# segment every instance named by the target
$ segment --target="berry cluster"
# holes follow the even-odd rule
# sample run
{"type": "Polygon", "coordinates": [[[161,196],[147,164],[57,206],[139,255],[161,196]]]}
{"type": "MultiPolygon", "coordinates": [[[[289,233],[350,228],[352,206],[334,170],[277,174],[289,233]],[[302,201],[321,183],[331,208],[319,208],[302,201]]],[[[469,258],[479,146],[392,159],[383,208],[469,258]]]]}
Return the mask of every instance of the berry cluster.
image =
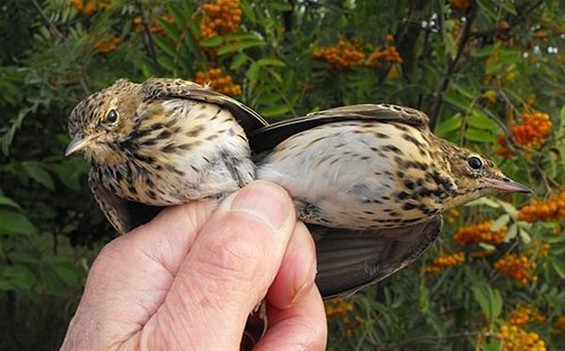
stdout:
{"type": "Polygon", "coordinates": [[[389,46],[372,52],[367,61],[368,66],[380,67],[384,62],[395,63],[401,64],[403,62],[402,58],[397,50],[395,46],[389,46]]]}
{"type": "MultiPolygon", "coordinates": [[[[335,45],[327,48],[315,48],[312,54],[313,57],[324,61],[333,69],[337,71],[342,71],[347,70],[355,66],[364,66],[379,67],[384,63],[403,63],[402,59],[395,46],[387,46],[381,49],[377,49],[372,51],[368,59],[359,42],[350,40],[342,36],[335,45]]],[[[386,42],[391,42],[395,39],[390,33],[385,38],[386,42]]]]}
{"type": "Polygon", "coordinates": [[[354,316],[354,321],[350,318],[350,314],[354,309],[354,305],[353,301],[342,298],[337,298],[327,302],[325,306],[326,316],[329,318],[333,317],[340,318],[343,323],[345,324],[346,328],[343,333],[344,337],[352,336],[357,326],[363,322],[363,319],[359,316],[354,316]]]}
{"type": "Polygon", "coordinates": [[[532,275],[532,270],[536,268],[536,263],[531,261],[528,256],[519,256],[511,254],[508,254],[499,259],[494,265],[495,270],[516,280],[523,284],[528,284],[532,281],[538,278],[532,275]]]}
{"type": "Polygon", "coordinates": [[[526,253],[529,256],[544,257],[548,256],[551,247],[549,243],[544,243],[538,240],[533,240],[530,245],[526,253]]]}
{"type": "Polygon", "coordinates": [[[219,35],[223,35],[236,32],[241,21],[242,11],[240,8],[240,0],[216,0],[215,2],[207,3],[201,6],[204,16],[200,25],[202,39],[213,37],[219,35]]]}
{"type": "Polygon", "coordinates": [[[108,1],[86,0],[71,0],[70,5],[80,13],[87,15],[91,15],[98,10],[102,10],[108,7],[109,3],[108,1]]]}
{"type": "Polygon", "coordinates": [[[236,96],[241,94],[241,85],[233,83],[233,78],[224,72],[224,69],[220,67],[212,68],[206,71],[201,71],[197,72],[194,81],[195,82],[201,85],[210,87],[213,90],[226,95],[232,96],[236,96]]]}
{"type": "MultiPolygon", "coordinates": [[[[149,28],[151,33],[158,35],[164,34],[164,28],[155,21],[152,20],[150,25],[149,28]]],[[[143,30],[143,19],[140,17],[135,17],[133,21],[133,23],[135,26],[138,32],[142,32],[143,30]]],[[[175,21],[173,17],[165,15],[164,15],[160,17],[160,21],[161,20],[170,24],[174,23],[175,21]]]]}
{"type": "Polygon", "coordinates": [[[503,240],[507,232],[507,228],[506,226],[494,231],[490,229],[493,223],[493,220],[488,220],[481,223],[460,228],[454,235],[455,242],[460,246],[465,246],[483,243],[493,244],[496,245],[502,243],[503,240]]]}
{"type": "Polygon", "coordinates": [[[426,272],[431,273],[436,273],[443,269],[447,267],[451,267],[463,264],[465,260],[465,254],[461,252],[456,253],[449,255],[445,255],[436,257],[433,261],[431,265],[424,268],[426,272]]]}
{"type": "Polygon", "coordinates": [[[469,8],[471,4],[471,0],[449,0],[449,4],[450,8],[454,11],[466,12],[469,8]]]}
{"type": "Polygon", "coordinates": [[[530,306],[520,306],[511,312],[509,317],[507,319],[508,324],[519,327],[530,323],[535,321],[540,322],[545,321],[545,317],[535,308],[530,306]]]}
{"type": "Polygon", "coordinates": [[[333,299],[326,303],[325,308],[326,315],[328,318],[337,316],[342,318],[347,316],[349,312],[353,311],[354,307],[354,304],[352,300],[347,300],[343,298],[337,298],[333,299]]]}
{"type": "Polygon", "coordinates": [[[460,215],[461,214],[459,210],[455,208],[451,208],[453,209],[448,210],[446,217],[446,221],[450,224],[452,224],[456,222],[460,215]]]}
{"type": "MultiPolygon", "coordinates": [[[[529,148],[535,148],[544,144],[551,131],[552,123],[549,115],[538,111],[539,112],[527,113],[522,113],[522,123],[510,127],[510,131],[516,142],[529,148]]],[[[505,135],[499,135],[497,138],[500,146],[495,153],[504,157],[511,157],[512,153],[508,149],[506,143],[505,135]]]]}
{"type": "Polygon", "coordinates": [[[325,49],[319,48],[314,49],[313,53],[313,57],[327,62],[332,69],[339,71],[347,70],[354,66],[358,66],[364,64],[365,60],[365,53],[359,49],[359,45],[348,39],[342,36],[335,45],[325,49]]]}
{"type": "Polygon", "coordinates": [[[518,216],[519,219],[532,223],[538,220],[546,221],[549,220],[555,220],[565,218],[565,191],[563,191],[557,196],[545,201],[535,202],[520,209],[518,216]]]}
{"type": "Polygon", "coordinates": [[[546,346],[544,341],[540,339],[539,334],[532,332],[529,333],[522,328],[515,326],[508,326],[504,325],[500,327],[500,336],[503,342],[502,351],[547,351],[546,346]]]}
{"type": "Polygon", "coordinates": [[[562,315],[555,321],[551,329],[552,332],[558,334],[565,334],[565,315],[562,315]]]}
{"type": "Polygon", "coordinates": [[[100,52],[103,53],[107,53],[115,50],[121,41],[119,37],[112,37],[114,38],[107,39],[103,39],[99,40],[94,44],[94,48],[100,52]]]}

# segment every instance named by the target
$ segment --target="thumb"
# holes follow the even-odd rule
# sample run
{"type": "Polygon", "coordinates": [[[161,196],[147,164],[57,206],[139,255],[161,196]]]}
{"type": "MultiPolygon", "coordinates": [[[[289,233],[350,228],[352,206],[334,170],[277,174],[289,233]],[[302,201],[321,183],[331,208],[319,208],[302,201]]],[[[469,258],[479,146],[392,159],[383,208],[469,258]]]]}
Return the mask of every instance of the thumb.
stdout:
{"type": "Polygon", "coordinates": [[[270,183],[259,181],[251,184],[226,199],[201,229],[188,254],[182,263],[164,303],[163,307],[146,326],[146,331],[153,323],[159,326],[158,330],[176,330],[180,347],[189,344],[195,349],[211,348],[216,349],[232,348],[239,344],[248,315],[265,296],[277,273],[295,226],[295,216],[292,202],[287,193],[280,187],[270,183]],[[186,339],[181,341],[178,334],[178,330],[184,330],[186,339]],[[210,345],[212,339],[216,344],[210,345]]]}

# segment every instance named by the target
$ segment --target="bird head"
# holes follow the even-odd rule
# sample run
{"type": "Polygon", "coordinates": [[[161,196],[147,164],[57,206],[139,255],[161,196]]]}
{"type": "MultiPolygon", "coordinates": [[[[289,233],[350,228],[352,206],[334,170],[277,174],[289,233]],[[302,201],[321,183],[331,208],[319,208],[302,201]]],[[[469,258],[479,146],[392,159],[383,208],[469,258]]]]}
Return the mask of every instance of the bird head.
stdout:
{"type": "Polygon", "coordinates": [[[442,140],[442,146],[445,157],[445,162],[450,164],[452,178],[457,188],[456,195],[449,199],[445,205],[445,208],[452,208],[483,196],[495,193],[510,193],[514,192],[525,193],[533,193],[530,188],[507,177],[490,159],[466,149],[442,140]]]}
{"type": "Polygon", "coordinates": [[[87,159],[106,159],[116,152],[118,143],[127,139],[133,129],[135,111],[142,98],[139,90],[141,86],[124,79],[120,79],[111,86],[91,95],[78,104],[71,113],[68,123],[69,133],[72,139],[67,148],[65,154],[67,156],[76,152],[82,152],[87,159]]]}

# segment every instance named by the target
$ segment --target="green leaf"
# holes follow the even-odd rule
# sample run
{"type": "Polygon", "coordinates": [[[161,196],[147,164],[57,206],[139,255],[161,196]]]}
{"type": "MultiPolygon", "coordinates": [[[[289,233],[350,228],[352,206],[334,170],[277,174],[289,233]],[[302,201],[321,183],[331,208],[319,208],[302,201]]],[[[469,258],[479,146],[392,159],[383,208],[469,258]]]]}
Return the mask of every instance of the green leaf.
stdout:
{"type": "Polygon", "coordinates": [[[471,141],[483,143],[490,143],[495,142],[496,138],[493,134],[488,131],[470,128],[465,131],[464,136],[466,139],[471,141]]]}
{"type": "Polygon", "coordinates": [[[474,85],[465,85],[454,83],[452,85],[452,89],[464,97],[472,101],[479,95],[479,92],[474,85]]]}
{"type": "Polygon", "coordinates": [[[4,206],[11,207],[16,209],[21,210],[21,209],[20,205],[11,199],[7,197],[3,196],[0,196],[0,206],[4,206]]]}
{"type": "Polygon", "coordinates": [[[497,231],[499,230],[508,224],[510,220],[510,215],[506,214],[502,215],[498,218],[498,219],[494,221],[490,228],[491,231],[497,231]]]}
{"type": "Polygon", "coordinates": [[[282,115],[290,111],[290,108],[286,105],[277,105],[279,106],[274,106],[267,108],[262,111],[262,115],[267,117],[278,116],[282,115]]]}
{"type": "Polygon", "coordinates": [[[172,58],[176,56],[176,51],[174,43],[160,36],[152,36],[153,40],[156,44],[158,48],[162,50],[165,54],[172,58]]]}
{"type": "Polygon", "coordinates": [[[191,17],[186,13],[180,7],[175,4],[168,2],[167,4],[167,8],[168,12],[174,19],[179,28],[184,28],[186,25],[186,19],[187,17],[191,17]]]}
{"type": "Polygon", "coordinates": [[[500,292],[497,290],[492,288],[488,285],[483,285],[481,286],[472,288],[473,294],[476,300],[480,305],[482,310],[485,315],[491,322],[500,315],[502,311],[503,301],[500,292]]]}
{"type": "Polygon", "coordinates": [[[489,288],[486,285],[479,288],[480,287],[472,287],[473,294],[475,299],[479,304],[481,308],[481,309],[487,318],[490,319],[491,313],[491,305],[489,301],[487,293],[485,289],[485,288],[489,288]]]}
{"type": "Polygon", "coordinates": [[[246,76],[249,82],[249,89],[253,89],[258,79],[260,71],[260,66],[256,63],[254,62],[247,71],[246,76]]]}
{"type": "Polygon", "coordinates": [[[565,279],[565,262],[561,260],[552,258],[550,262],[555,271],[559,276],[561,279],[565,279]]]}
{"type": "Polygon", "coordinates": [[[285,67],[286,65],[284,62],[276,58],[263,58],[257,61],[257,63],[261,66],[270,66],[285,67]]]}
{"type": "Polygon", "coordinates": [[[503,303],[502,297],[500,293],[497,289],[493,289],[491,290],[492,294],[492,319],[498,318],[497,317],[501,315],[503,303]]]}
{"type": "Polygon", "coordinates": [[[33,234],[37,232],[37,230],[33,224],[26,217],[20,213],[12,211],[6,210],[0,208],[0,233],[11,234],[33,234]]]}
{"type": "Polygon", "coordinates": [[[55,185],[53,179],[49,173],[37,162],[22,162],[22,166],[26,172],[32,179],[41,184],[50,190],[55,190],[55,185]]]}
{"type": "Polygon", "coordinates": [[[67,285],[72,287],[76,287],[80,285],[81,273],[77,268],[71,264],[67,262],[62,262],[52,267],[52,268],[60,279],[67,285]]]}
{"type": "Polygon", "coordinates": [[[230,67],[231,70],[236,70],[240,67],[247,62],[248,58],[246,54],[241,53],[237,55],[236,55],[232,61],[230,67]]]}
{"type": "Polygon", "coordinates": [[[484,243],[480,243],[477,245],[483,249],[490,252],[496,251],[496,246],[490,244],[484,243]]]}
{"type": "Polygon", "coordinates": [[[87,173],[88,167],[87,163],[81,158],[76,157],[68,161],[53,165],[50,168],[57,176],[60,181],[67,187],[72,190],[76,192],[80,191],[80,179],[81,175],[87,173]]]}
{"type": "Polygon", "coordinates": [[[529,233],[525,229],[521,228],[520,228],[518,232],[519,235],[523,243],[527,245],[531,242],[531,237],[529,233]]]}
{"type": "Polygon", "coordinates": [[[222,37],[218,36],[214,36],[214,37],[207,38],[201,41],[200,40],[200,45],[204,47],[216,47],[224,43],[224,41],[222,37]]]}
{"type": "Polygon", "coordinates": [[[454,106],[459,108],[464,111],[466,111],[470,105],[472,101],[472,99],[468,99],[453,91],[448,91],[443,94],[443,100],[454,106]]]}
{"type": "Polygon", "coordinates": [[[274,78],[277,83],[282,83],[282,78],[281,74],[271,69],[267,69],[267,72],[274,78]]]}
{"type": "Polygon", "coordinates": [[[556,133],[555,141],[555,145],[558,151],[558,154],[556,158],[556,162],[561,165],[561,170],[562,174],[565,174],[565,105],[561,108],[559,116],[560,118],[559,128],[556,133]]]}
{"type": "Polygon", "coordinates": [[[269,0],[268,4],[269,8],[282,12],[284,11],[288,11],[292,10],[292,5],[289,4],[289,3],[281,1],[277,1],[269,0]]]}
{"type": "Polygon", "coordinates": [[[452,34],[452,30],[453,30],[455,24],[454,20],[450,19],[445,21],[443,26],[444,30],[442,32],[442,37],[447,53],[451,56],[449,57],[454,58],[456,56],[457,52],[457,44],[455,39],[452,34]]]}
{"type": "Polygon", "coordinates": [[[506,65],[511,65],[519,63],[523,60],[519,51],[515,50],[504,50],[500,52],[500,62],[506,65]]]}
{"type": "Polygon", "coordinates": [[[501,1],[496,1],[497,5],[504,9],[509,13],[512,15],[516,16],[517,14],[517,12],[514,4],[513,1],[510,1],[505,0],[501,1]]]}
{"type": "Polygon", "coordinates": [[[500,204],[503,210],[507,213],[513,218],[516,219],[518,215],[518,210],[511,204],[507,202],[500,200],[497,199],[496,201],[500,204]]]}
{"type": "Polygon", "coordinates": [[[31,270],[25,266],[21,265],[16,265],[12,266],[5,266],[3,271],[0,273],[1,278],[0,280],[6,280],[10,282],[15,287],[20,290],[30,290],[37,281],[37,278],[31,270]]]}
{"type": "Polygon", "coordinates": [[[166,21],[159,19],[158,21],[159,25],[163,28],[168,37],[175,43],[179,42],[181,37],[181,33],[179,29],[177,27],[170,23],[166,21]]]}
{"type": "Polygon", "coordinates": [[[492,45],[486,45],[486,46],[475,49],[471,51],[471,56],[477,58],[481,58],[488,57],[492,52],[495,47],[492,45]]]}
{"type": "Polygon", "coordinates": [[[253,47],[256,47],[261,46],[265,44],[265,42],[261,40],[254,40],[252,41],[244,41],[237,43],[232,43],[222,46],[218,49],[218,55],[223,55],[234,52],[253,47]]]}
{"type": "Polygon", "coordinates": [[[517,235],[518,231],[518,227],[517,224],[513,223],[509,228],[504,238],[504,242],[507,243],[514,239],[517,235]]]}
{"type": "Polygon", "coordinates": [[[248,1],[240,1],[240,6],[243,12],[243,17],[250,21],[254,25],[257,21],[257,19],[255,14],[253,10],[248,1]]]}
{"type": "Polygon", "coordinates": [[[434,133],[438,135],[438,136],[442,137],[448,133],[457,130],[461,128],[462,122],[462,118],[460,114],[456,114],[456,115],[448,119],[441,122],[437,127],[434,133]]]}
{"type": "Polygon", "coordinates": [[[282,100],[282,97],[280,93],[273,93],[271,94],[265,94],[261,95],[257,98],[257,102],[263,105],[271,105],[277,102],[282,100]]]}
{"type": "Polygon", "coordinates": [[[497,202],[485,197],[468,202],[463,206],[482,206],[484,205],[493,208],[500,208],[500,204],[497,202]]]}
{"type": "Polygon", "coordinates": [[[228,43],[234,41],[252,41],[261,40],[261,37],[257,34],[252,32],[248,33],[236,32],[238,33],[230,33],[225,35],[224,38],[226,43],[228,43]]]}
{"type": "Polygon", "coordinates": [[[161,56],[159,59],[159,63],[162,67],[166,69],[173,75],[176,73],[176,65],[172,56],[161,56]]]}
{"type": "Polygon", "coordinates": [[[473,109],[470,116],[466,119],[467,124],[475,128],[480,129],[484,129],[494,131],[498,129],[498,125],[494,122],[481,111],[477,109],[473,109]]]}

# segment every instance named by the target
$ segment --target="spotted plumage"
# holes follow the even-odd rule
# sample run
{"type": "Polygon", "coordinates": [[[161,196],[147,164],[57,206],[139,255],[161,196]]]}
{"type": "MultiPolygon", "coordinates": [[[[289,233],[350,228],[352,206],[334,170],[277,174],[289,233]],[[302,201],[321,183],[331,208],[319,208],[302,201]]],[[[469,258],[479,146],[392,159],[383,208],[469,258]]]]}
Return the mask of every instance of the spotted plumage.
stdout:
{"type": "Polygon", "coordinates": [[[428,117],[422,112],[409,108],[386,104],[374,105],[367,104],[341,107],[320,112],[304,117],[268,126],[251,132],[250,141],[258,165],[257,178],[268,180],[284,186],[294,200],[299,218],[307,223],[316,240],[318,255],[318,286],[325,297],[342,295],[384,278],[414,261],[435,239],[441,230],[441,212],[485,195],[496,192],[529,192],[528,188],[509,179],[487,158],[432,135],[428,127],[428,117]]]}
{"type": "Polygon", "coordinates": [[[252,181],[255,175],[255,166],[251,161],[246,132],[265,125],[264,120],[252,110],[235,100],[194,83],[178,79],[151,79],[139,85],[121,78],[109,87],[90,96],[76,106],[69,119],[69,132],[73,140],[67,150],[67,155],[80,150],[91,164],[89,180],[94,195],[109,220],[119,232],[123,233],[150,218],[140,218],[130,204],[135,203],[158,207],[179,204],[202,199],[218,199],[252,181]]]}

